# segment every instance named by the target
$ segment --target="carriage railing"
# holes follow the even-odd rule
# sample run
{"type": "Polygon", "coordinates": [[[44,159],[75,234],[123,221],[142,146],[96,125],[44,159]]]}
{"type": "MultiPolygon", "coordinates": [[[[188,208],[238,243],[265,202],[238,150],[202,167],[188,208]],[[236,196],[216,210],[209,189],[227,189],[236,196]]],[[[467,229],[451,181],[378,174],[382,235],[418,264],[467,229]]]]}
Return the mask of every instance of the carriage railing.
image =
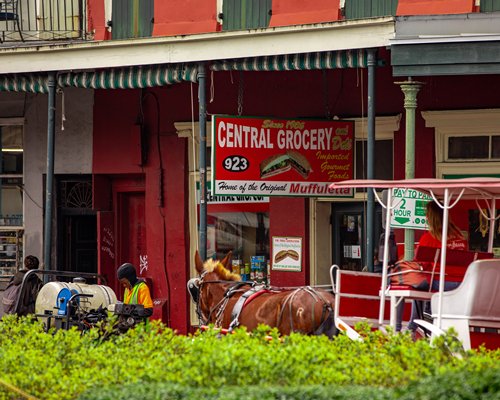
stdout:
{"type": "Polygon", "coordinates": [[[86,0],[0,0],[0,17],[2,6],[9,11],[7,18],[4,13],[4,17],[0,18],[0,42],[50,41],[57,40],[85,40],[87,35],[86,28],[86,0]]]}

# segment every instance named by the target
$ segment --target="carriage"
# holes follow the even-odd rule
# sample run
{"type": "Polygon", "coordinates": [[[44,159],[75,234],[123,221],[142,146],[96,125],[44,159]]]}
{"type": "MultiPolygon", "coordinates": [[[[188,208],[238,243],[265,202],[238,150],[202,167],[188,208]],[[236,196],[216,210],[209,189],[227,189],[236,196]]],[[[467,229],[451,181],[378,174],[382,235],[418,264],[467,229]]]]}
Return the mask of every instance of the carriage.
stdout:
{"type": "MultiPolygon", "coordinates": [[[[389,314],[389,325],[395,328],[397,307],[400,302],[415,300],[431,301],[431,312],[427,318],[414,321],[432,336],[440,335],[447,329],[453,327],[466,350],[483,344],[490,348],[500,348],[500,259],[493,259],[493,249],[496,215],[496,201],[500,196],[500,178],[466,178],[462,179],[414,179],[395,181],[371,180],[352,180],[333,183],[331,188],[372,188],[377,200],[386,210],[382,273],[377,277],[364,277],[372,282],[370,293],[348,293],[356,290],[344,290],[343,286],[356,287],[355,281],[364,279],[332,266],[331,273],[336,296],[335,315],[336,322],[348,325],[348,330],[352,330],[345,320],[355,321],[356,317],[348,319],[340,315],[342,298],[350,297],[378,303],[378,317],[374,325],[383,329],[387,324],[386,315],[389,314]],[[439,290],[435,292],[419,291],[405,285],[388,285],[388,272],[390,225],[390,215],[398,204],[392,195],[394,189],[412,190],[428,194],[443,210],[443,224],[441,249],[421,248],[415,255],[416,260],[426,260],[433,270],[428,274],[439,276],[439,290]],[[450,250],[446,246],[449,212],[460,200],[474,200],[481,214],[490,224],[487,252],[450,250]],[[456,289],[444,292],[444,282],[449,279],[461,282],[456,289]],[[378,196],[376,190],[387,189],[387,197],[385,201],[378,196]]],[[[354,338],[356,333],[350,332],[354,338]]]]}
{"type": "Polygon", "coordinates": [[[399,303],[416,299],[431,301],[431,312],[428,320],[422,319],[415,321],[433,336],[440,335],[449,327],[454,327],[465,349],[485,344],[489,348],[500,348],[500,261],[492,257],[494,228],[490,229],[487,252],[463,252],[452,257],[452,251],[443,246],[430,252],[420,251],[419,257],[428,257],[433,268],[432,274],[439,277],[439,291],[435,292],[417,291],[410,287],[388,285],[388,272],[390,215],[395,206],[392,196],[392,189],[415,190],[429,194],[444,210],[443,237],[447,237],[449,210],[461,200],[475,199],[481,212],[493,227],[496,219],[496,200],[500,195],[500,179],[490,178],[469,178],[453,180],[433,179],[417,179],[400,181],[356,180],[338,182],[331,185],[333,189],[360,188],[372,188],[378,201],[386,210],[385,237],[382,273],[343,271],[334,265],[331,269],[332,286],[328,289],[312,287],[290,288],[271,288],[238,281],[238,276],[233,276],[226,267],[228,263],[227,257],[208,266],[197,257],[195,263],[199,276],[188,281],[188,289],[196,305],[201,325],[211,323],[229,332],[240,324],[253,330],[260,322],[276,328],[284,335],[294,331],[311,334],[326,333],[331,336],[341,330],[354,340],[363,340],[353,327],[355,320],[372,321],[374,328],[384,329],[388,325],[395,327],[396,308],[399,303]],[[452,275],[461,282],[457,289],[445,293],[444,286],[445,278],[452,275]],[[376,189],[388,189],[385,203],[377,194],[376,189]],[[486,203],[487,213],[482,210],[480,202],[486,203]],[[455,257],[454,265],[448,265],[455,257]]]}

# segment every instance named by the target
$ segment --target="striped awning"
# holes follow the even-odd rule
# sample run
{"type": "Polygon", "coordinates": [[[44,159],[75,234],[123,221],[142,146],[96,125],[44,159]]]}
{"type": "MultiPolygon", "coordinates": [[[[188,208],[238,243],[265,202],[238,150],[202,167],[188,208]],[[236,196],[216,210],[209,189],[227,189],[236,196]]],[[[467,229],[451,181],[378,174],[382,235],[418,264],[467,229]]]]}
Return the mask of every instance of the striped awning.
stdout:
{"type": "Polygon", "coordinates": [[[363,68],[367,66],[367,52],[361,48],[355,50],[351,50],[328,52],[321,52],[298,54],[268,56],[237,59],[216,61],[210,65],[210,69],[214,71],[228,71],[232,70],[245,71],[282,71],[303,70],[326,69],[349,68],[363,68]]]}
{"type": "MultiPolygon", "coordinates": [[[[57,79],[57,83],[58,87],[73,87],[97,89],[133,89],[169,85],[186,81],[197,82],[197,67],[194,63],[193,65],[166,65],[144,66],[120,68],[115,68],[97,71],[69,72],[58,74],[57,79]]],[[[10,74],[6,75],[0,75],[0,91],[32,92],[33,93],[48,93],[48,78],[47,74],[10,74]]]]}
{"type": "Polygon", "coordinates": [[[0,75],[0,91],[20,92],[43,93],[48,93],[48,79],[47,74],[9,74],[5,75],[0,75]]]}

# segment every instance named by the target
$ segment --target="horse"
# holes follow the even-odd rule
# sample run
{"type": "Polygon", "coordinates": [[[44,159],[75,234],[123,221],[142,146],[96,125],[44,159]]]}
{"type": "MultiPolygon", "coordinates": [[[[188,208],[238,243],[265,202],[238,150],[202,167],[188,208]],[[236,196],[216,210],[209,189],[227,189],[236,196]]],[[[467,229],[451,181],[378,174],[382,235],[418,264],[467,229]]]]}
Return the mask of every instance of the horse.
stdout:
{"type": "Polygon", "coordinates": [[[245,326],[250,332],[262,324],[278,329],[280,335],[288,335],[293,332],[314,335],[324,334],[331,338],[339,332],[335,325],[333,307],[335,299],[333,293],[326,290],[308,286],[291,288],[275,287],[270,287],[249,282],[242,282],[240,275],[230,272],[228,266],[232,255],[231,251],[221,260],[208,260],[204,263],[196,250],[195,257],[195,264],[199,277],[191,279],[188,283],[188,290],[196,306],[196,311],[200,322],[200,326],[212,324],[217,328],[226,329],[230,332],[238,326],[245,326]]]}

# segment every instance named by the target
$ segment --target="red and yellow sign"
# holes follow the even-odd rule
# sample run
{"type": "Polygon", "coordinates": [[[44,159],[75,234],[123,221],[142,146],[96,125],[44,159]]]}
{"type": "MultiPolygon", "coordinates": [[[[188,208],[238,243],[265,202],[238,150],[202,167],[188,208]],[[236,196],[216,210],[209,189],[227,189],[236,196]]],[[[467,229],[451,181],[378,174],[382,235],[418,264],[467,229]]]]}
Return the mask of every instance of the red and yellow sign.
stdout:
{"type": "Polygon", "coordinates": [[[212,186],[214,194],[219,195],[307,196],[320,197],[341,197],[352,196],[350,189],[330,189],[329,185],[334,182],[353,178],[354,121],[307,120],[262,118],[227,116],[212,116],[212,186]]]}

